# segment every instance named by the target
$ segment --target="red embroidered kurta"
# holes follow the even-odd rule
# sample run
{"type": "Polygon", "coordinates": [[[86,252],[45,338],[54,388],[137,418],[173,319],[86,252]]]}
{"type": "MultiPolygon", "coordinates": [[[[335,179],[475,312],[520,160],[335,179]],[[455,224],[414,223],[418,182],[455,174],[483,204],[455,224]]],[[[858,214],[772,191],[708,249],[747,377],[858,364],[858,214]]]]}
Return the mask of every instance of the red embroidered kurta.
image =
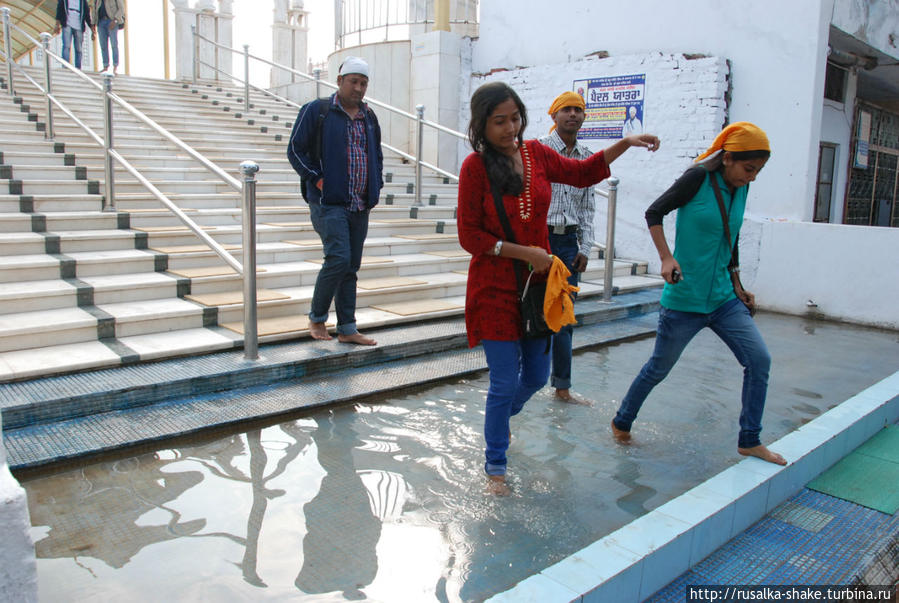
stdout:
{"type": "MultiPolygon", "coordinates": [[[[518,260],[494,256],[493,251],[497,240],[507,240],[498,217],[486,172],[480,154],[472,153],[464,161],[460,172],[457,219],[458,235],[462,247],[472,255],[468,273],[465,316],[469,344],[472,348],[483,339],[505,341],[521,339],[522,333],[514,265],[518,260]]],[[[550,252],[546,221],[551,198],[551,183],[556,182],[581,187],[593,185],[608,177],[610,172],[602,151],[582,161],[567,158],[534,140],[525,141],[530,156],[531,170],[529,186],[533,203],[530,220],[522,220],[519,209],[519,197],[504,195],[503,204],[517,243],[528,246],[539,246],[550,252]]]]}

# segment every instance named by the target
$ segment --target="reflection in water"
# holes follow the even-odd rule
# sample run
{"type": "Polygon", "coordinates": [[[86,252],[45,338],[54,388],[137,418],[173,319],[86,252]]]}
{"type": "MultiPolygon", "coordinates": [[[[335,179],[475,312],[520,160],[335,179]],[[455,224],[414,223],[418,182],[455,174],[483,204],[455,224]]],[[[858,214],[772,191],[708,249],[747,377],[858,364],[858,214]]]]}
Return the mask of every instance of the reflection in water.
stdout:
{"type": "Polygon", "coordinates": [[[116,462],[90,466],[63,474],[53,481],[36,481],[28,487],[29,510],[33,526],[47,526],[46,535],[34,544],[37,558],[63,558],[94,557],[114,568],[121,568],[145,546],[195,533],[206,525],[203,519],[183,522],[179,513],[165,505],[202,481],[202,474],[196,471],[163,473],[162,468],[180,459],[165,460],[151,453],[116,462]],[[165,524],[140,525],[140,518],[153,509],[163,510],[169,519],[165,524]],[[140,479],[131,479],[138,474],[140,479]]]}
{"type": "Polygon", "coordinates": [[[615,502],[619,508],[635,518],[645,514],[650,510],[645,507],[645,503],[658,493],[654,488],[638,483],[641,474],[639,465],[625,456],[618,461],[616,472],[611,476],[617,481],[630,489],[627,494],[618,498],[615,502]]]}
{"type": "MultiPolygon", "coordinates": [[[[378,601],[480,601],[545,568],[739,460],[734,449],[742,372],[716,336],[700,334],[642,412],[632,447],[614,444],[607,427],[621,396],[651,350],[652,340],[641,340],[575,355],[574,374],[577,390],[595,401],[593,408],[556,403],[549,388],[538,393],[514,421],[512,446],[516,461],[508,477],[514,494],[502,500],[484,493],[482,431],[487,374],[351,406],[308,412],[306,418],[177,449],[87,465],[80,469],[24,481],[34,526],[42,600],[140,600],[221,601],[299,600],[319,602],[355,599],[378,601]]],[[[773,441],[896,369],[896,335],[819,323],[813,338],[803,333],[801,321],[763,314],[759,322],[774,358],[763,435],[773,441]]],[[[266,396],[297,396],[287,384],[267,391],[266,396]]]]}
{"type": "Polygon", "coordinates": [[[376,549],[381,532],[381,522],[372,512],[368,492],[355,468],[352,452],[359,442],[348,421],[335,420],[334,412],[327,412],[326,416],[316,418],[317,428],[313,433],[313,439],[317,448],[319,465],[326,471],[317,495],[303,508],[307,531],[303,544],[303,564],[294,584],[304,593],[324,593],[340,590],[347,599],[356,600],[366,598],[361,590],[375,579],[378,567],[376,549]]]}

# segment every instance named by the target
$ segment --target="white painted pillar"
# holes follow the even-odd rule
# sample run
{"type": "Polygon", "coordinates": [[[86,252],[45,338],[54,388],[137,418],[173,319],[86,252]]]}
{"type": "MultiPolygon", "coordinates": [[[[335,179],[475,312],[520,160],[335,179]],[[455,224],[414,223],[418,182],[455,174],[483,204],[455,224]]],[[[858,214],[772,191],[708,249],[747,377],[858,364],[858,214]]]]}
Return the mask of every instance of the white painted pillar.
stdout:
{"type": "Polygon", "coordinates": [[[36,603],[38,599],[36,565],[34,547],[30,533],[30,520],[25,491],[11,474],[7,465],[6,452],[2,439],[2,419],[0,419],[0,526],[3,526],[4,543],[0,550],[0,601],[20,601],[26,603],[36,603]]]}
{"type": "Polygon", "coordinates": [[[196,24],[197,11],[189,7],[188,0],[171,0],[175,17],[175,62],[176,66],[175,75],[177,80],[190,80],[193,76],[193,62],[194,42],[190,28],[196,24]]]}
{"type": "MultiPolygon", "coordinates": [[[[219,0],[219,11],[216,17],[217,39],[218,43],[228,48],[233,48],[233,22],[234,18],[232,6],[233,6],[233,0],[219,0]]],[[[242,57],[237,57],[234,53],[225,50],[219,49],[219,68],[231,76],[234,72],[233,66],[235,61],[239,59],[240,68],[237,70],[242,80],[243,77],[243,61],[242,57]]],[[[228,77],[219,73],[219,79],[228,77]]]]}
{"type": "MultiPolygon", "coordinates": [[[[272,61],[304,73],[307,69],[308,12],[304,10],[302,0],[275,0],[272,30],[272,61]]],[[[276,93],[284,95],[297,102],[304,102],[315,92],[308,92],[315,87],[304,83],[305,79],[283,70],[273,68],[271,72],[271,87],[276,93]]]]}
{"type": "MultiPolygon", "coordinates": [[[[425,119],[437,122],[451,129],[458,129],[458,119],[460,108],[459,84],[461,75],[461,35],[446,31],[432,31],[412,36],[411,44],[412,51],[410,85],[412,102],[425,105],[425,119]]],[[[432,128],[424,127],[424,160],[454,173],[458,167],[458,138],[445,134],[441,134],[432,128]]]]}
{"type": "MultiPolygon", "coordinates": [[[[199,0],[197,4],[196,25],[197,32],[208,40],[218,42],[216,5],[214,0],[199,0]]],[[[204,40],[200,40],[199,51],[200,64],[198,70],[198,79],[213,80],[221,77],[211,66],[216,66],[216,52],[215,47],[204,40]]]]}

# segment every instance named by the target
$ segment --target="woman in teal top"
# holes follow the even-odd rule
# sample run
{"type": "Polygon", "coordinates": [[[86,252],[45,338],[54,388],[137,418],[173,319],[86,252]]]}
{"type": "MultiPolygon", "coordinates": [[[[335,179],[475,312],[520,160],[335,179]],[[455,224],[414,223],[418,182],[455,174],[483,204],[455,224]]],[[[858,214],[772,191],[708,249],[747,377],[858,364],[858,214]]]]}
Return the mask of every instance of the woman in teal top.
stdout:
{"type": "Polygon", "coordinates": [[[691,339],[704,327],[709,327],[724,341],[744,368],[738,453],[785,465],[785,458],[761,445],[760,435],[771,357],[751,316],[755,308],[754,295],[743,289],[737,278],[732,282],[729,267],[737,271],[736,248],[749,186],[770,157],[769,141],[763,131],[749,122],[738,122],[727,127],[718,135],[710,148],[696,160],[700,164],[689,169],[651,205],[645,214],[649,230],[662,262],[661,273],[665,281],[654,351],[630,387],[612,423],[613,434],[620,440],[629,440],[631,427],[644,401],[654,387],[666,377],[691,339]],[[664,215],[677,209],[675,249],[672,255],[665,238],[662,223],[664,215]],[[726,214],[730,239],[726,233],[715,190],[717,183],[726,214]]]}

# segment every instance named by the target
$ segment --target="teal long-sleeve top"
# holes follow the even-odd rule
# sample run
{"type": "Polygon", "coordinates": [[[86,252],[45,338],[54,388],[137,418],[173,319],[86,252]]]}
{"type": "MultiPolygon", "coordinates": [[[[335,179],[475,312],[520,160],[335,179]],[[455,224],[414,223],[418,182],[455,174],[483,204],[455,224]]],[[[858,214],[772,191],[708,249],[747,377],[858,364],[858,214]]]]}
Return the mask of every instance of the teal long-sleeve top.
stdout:
{"type": "Polygon", "coordinates": [[[725,303],[736,297],[728,270],[732,254],[730,249],[735,248],[744,214],[749,184],[732,191],[724,182],[720,170],[709,172],[701,165],[689,169],[647,209],[645,216],[649,226],[661,225],[663,216],[677,209],[674,256],[681,268],[683,279],[675,284],[665,284],[660,303],[665,308],[684,312],[710,313],[725,303]],[[726,241],[721,214],[711,182],[712,177],[717,179],[727,213],[731,240],[726,241]]]}

